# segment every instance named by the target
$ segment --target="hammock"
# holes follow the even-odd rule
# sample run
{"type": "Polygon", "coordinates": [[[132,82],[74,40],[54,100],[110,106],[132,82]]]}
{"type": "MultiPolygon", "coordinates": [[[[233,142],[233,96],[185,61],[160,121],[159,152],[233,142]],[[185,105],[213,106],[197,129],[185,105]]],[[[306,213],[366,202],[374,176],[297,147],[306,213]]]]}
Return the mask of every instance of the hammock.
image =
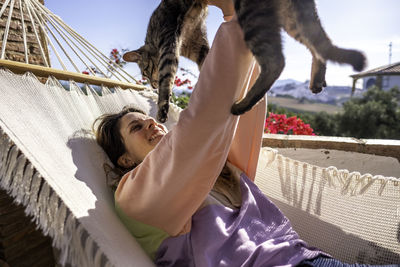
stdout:
{"type": "Polygon", "coordinates": [[[339,170],[333,166],[324,168],[298,161],[282,156],[275,150],[268,148],[262,148],[256,182],[262,190],[282,211],[290,220],[293,226],[302,238],[312,245],[320,248],[345,262],[353,263],[386,264],[400,263],[400,223],[399,204],[400,196],[399,179],[392,177],[386,177],[379,175],[363,174],[346,170],[339,170]]]}
{"type": "MultiPolygon", "coordinates": [[[[12,195],[16,202],[21,203],[26,207],[26,213],[33,216],[44,233],[52,237],[53,245],[61,251],[61,264],[70,263],[75,266],[137,266],[152,266],[150,261],[117,218],[113,211],[112,194],[107,187],[102,164],[109,161],[103,151],[99,148],[89,130],[94,119],[103,113],[117,111],[127,104],[134,104],[152,114],[156,111],[156,95],[148,91],[138,91],[102,88],[100,97],[90,86],[86,86],[86,94],[72,81],[68,91],[55,79],[50,77],[45,85],[39,82],[36,77],[29,73],[21,76],[2,69],[0,73],[0,185],[12,195]]],[[[262,189],[283,211],[291,220],[295,228],[304,240],[347,262],[388,263],[400,262],[399,227],[399,216],[398,212],[400,192],[397,179],[346,172],[333,167],[322,168],[286,158],[271,149],[263,148],[256,178],[256,182],[262,189]]],[[[172,106],[168,128],[178,119],[180,109],[172,106]]]]}
{"type": "MultiPolygon", "coordinates": [[[[106,184],[103,162],[111,164],[103,151],[96,143],[90,131],[92,122],[103,113],[119,111],[125,105],[134,104],[152,115],[156,114],[156,95],[152,92],[129,83],[133,78],[110,82],[106,79],[96,79],[90,76],[68,72],[58,73],[43,67],[35,67],[25,64],[9,64],[4,58],[7,33],[4,34],[0,65],[14,70],[0,69],[0,187],[6,190],[16,201],[24,206],[26,214],[32,215],[39,228],[53,239],[53,246],[60,250],[59,260],[62,265],[83,266],[154,266],[114,213],[112,194],[106,184]],[[52,72],[60,79],[71,81],[61,83],[51,75],[43,85],[31,72],[41,76],[52,72]],[[87,82],[101,86],[81,85],[76,82],[87,82]],[[143,90],[121,90],[121,87],[143,90]],[[30,70],[21,76],[14,73],[23,73],[30,70]]],[[[376,264],[400,262],[400,192],[397,178],[354,173],[332,167],[323,168],[289,159],[268,148],[262,148],[256,181],[259,186],[290,219],[299,235],[312,246],[316,246],[344,261],[376,264]]],[[[5,6],[16,3],[33,12],[39,10],[38,18],[47,14],[46,20],[65,25],[35,0],[16,1],[7,0],[0,10],[0,14],[5,12],[5,6]]],[[[180,109],[172,104],[167,127],[172,128],[179,116],[180,109]]],[[[112,64],[104,73],[115,71],[112,64]]],[[[103,54],[102,60],[108,60],[103,54]]]]}
{"type": "MultiPolygon", "coordinates": [[[[152,92],[136,92],[118,89],[113,94],[108,88],[103,88],[101,98],[90,86],[86,87],[87,96],[73,81],[69,90],[64,89],[58,81],[50,77],[46,85],[39,82],[36,77],[29,73],[19,76],[3,69],[0,73],[0,186],[10,193],[17,203],[22,203],[26,208],[26,213],[34,217],[37,225],[47,234],[52,237],[53,246],[61,250],[61,264],[70,263],[74,266],[131,266],[133,261],[138,266],[151,266],[151,263],[115,215],[113,207],[113,197],[106,184],[103,163],[109,161],[89,132],[92,123],[96,117],[105,112],[116,112],[126,105],[134,103],[150,114],[154,114],[156,107],[149,104],[155,96],[152,92]]],[[[178,118],[171,114],[171,122],[178,118]]]]}

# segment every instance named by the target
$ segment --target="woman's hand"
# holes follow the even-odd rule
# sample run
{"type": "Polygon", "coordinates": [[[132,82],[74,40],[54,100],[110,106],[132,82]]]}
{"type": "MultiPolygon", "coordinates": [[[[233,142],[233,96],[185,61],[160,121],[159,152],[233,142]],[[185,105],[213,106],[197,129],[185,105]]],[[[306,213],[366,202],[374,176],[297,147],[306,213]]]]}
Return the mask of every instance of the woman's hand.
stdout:
{"type": "Polygon", "coordinates": [[[222,10],[224,17],[229,17],[234,15],[234,9],[233,0],[208,0],[208,5],[212,5],[216,6],[222,10]]]}

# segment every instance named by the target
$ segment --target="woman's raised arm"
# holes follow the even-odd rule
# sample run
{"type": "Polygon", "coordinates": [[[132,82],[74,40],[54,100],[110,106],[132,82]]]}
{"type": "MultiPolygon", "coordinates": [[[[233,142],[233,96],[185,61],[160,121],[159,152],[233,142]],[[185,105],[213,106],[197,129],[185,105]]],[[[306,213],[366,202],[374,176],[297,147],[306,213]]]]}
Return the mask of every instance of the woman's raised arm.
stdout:
{"type": "Polygon", "coordinates": [[[191,227],[191,217],[199,207],[210,191],[227,158],[237,124],[238,118],[230,113],[231,106],[248,87],[254,60],[243,39],[243,33],[235,18],[231,21],[221,24],[209,53],[204,62],[199,78],[187,109],[182,111],[178,123],[147,156],[141,164],[132,171],[123,177],[116,192],[116,202],[125,214],[141,222],[161,229],[173,236],[188,232],[191,227]]]}

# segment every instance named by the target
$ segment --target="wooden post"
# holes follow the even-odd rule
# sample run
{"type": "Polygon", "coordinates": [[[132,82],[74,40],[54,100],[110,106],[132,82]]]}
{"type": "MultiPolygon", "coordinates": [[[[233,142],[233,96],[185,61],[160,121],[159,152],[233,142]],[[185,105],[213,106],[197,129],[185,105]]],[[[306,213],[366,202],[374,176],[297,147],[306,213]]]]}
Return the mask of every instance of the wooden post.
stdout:
{"type": "Polygon", "coordinates": [[[383,87],[383,79],[381,78],[384,78],[380,75],[375,76],[377,77],[376,80],[376,85],[381,91],[383,87]]]}
{"type": "Polygon", "coordinates": [[[353,83],[352,87],[351,96],[350,96],[351,98],[354,94],[356,87],[356,83],[358,79],[359,78],[353,77],[353,83]]]}

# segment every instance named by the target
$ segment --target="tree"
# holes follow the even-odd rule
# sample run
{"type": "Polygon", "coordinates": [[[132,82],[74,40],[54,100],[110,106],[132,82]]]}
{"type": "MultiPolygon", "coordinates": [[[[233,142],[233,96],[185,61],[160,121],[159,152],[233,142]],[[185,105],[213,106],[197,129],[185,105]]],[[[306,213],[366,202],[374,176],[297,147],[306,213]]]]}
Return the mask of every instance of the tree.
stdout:
{"type": "Polygon", "coordinates": [[[336,136],[340,135],[338,132],[337,117],[339,116],[337,115],[328,114],[328,113],[324,111],[313,114],[313,113],[304,114],[304,116],[300,116],[312,126],[314,130],[317,135],[326,136],[336,136]]]}
{"type": "Polygon", "coordinates": [[[191,96],[186,94],[182,94],[178,96],[177,96],[174,94],[172,94],[172,99],[173,103],[174,103],[178,106],[183,109],[187,107],[189,102],[190,97],[191,96]]]}
{"type": "Polygon", "coordinates": [[[268,111],[280,114],[287,114],[287,116],[297,116],[302,119],[305,123],[310,124],[316,135],[331,136],[337,136],[361,138],[372,139],[400,139],[400,93],[399,89],[395,87],[388,91],[383,91],[376,87],[370,87],[364,94],[362,98],[354,98],[343,104],[343,111],[337,114],[332,115],[325,112],[314,113],[308,112],[295,113],[274,105],[268,105],[268,111]]]}
{"type": "Polygon", "coordinates": [[[376,139],[380,138],[385,139],[400,139],[400,104],[400,92],[398,88],[393,88],[388,91],[381,90],[377,87],[370,87],[361,98],[352,99],[344,104],[344,112],[339,116],[338,125],[339,131],[342,136],[352,136],[358,138],[367,138],[376,139]]]}

